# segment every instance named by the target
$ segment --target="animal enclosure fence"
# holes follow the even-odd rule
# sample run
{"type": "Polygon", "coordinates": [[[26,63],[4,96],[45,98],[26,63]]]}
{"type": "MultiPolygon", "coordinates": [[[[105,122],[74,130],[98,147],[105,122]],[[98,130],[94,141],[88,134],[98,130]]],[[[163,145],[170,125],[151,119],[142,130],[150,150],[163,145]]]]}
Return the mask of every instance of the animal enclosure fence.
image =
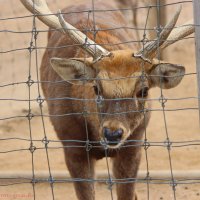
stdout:
{"type": "MultiPolygon", "coordinates": [[[[107,149],[105,144],[105,158],[98,167],[96,171],[97,175],[96,179],[71,178],[66,171],[62,149],[67,148],[83,148],[88,154],[88,161],[90,157],[90,149],[102,146],[99,142],[90,141],[88,135],[86,141],[74,141],[77,145],[70,145],[71,141],[64,141],[68,145],[62,146],[54,133],[53,129],[48,121],[49,117],[62,117],[72,115],[83,115],[86,121],[85,125],[87,129],[87,115],[92,113],[87,111],[87,102],[94,101],[101,107],[102,99],[88,99],[86,93],[84,99],[65,97],[65,100],[82,101],[85,103],[82,113],[66,113],[62,115],[50,116],[45,105],[45,99],[40,88],[41,82],[39,78],[39,67],[43,51],[46,47],[46,38],[47,28],[38,21],[35,15],[26,12],[24,8],[13,0],[5,1],[1,0],[0,4],[2,8],[0,19],[1,26],[0,35],[1,40],[0,51],[1,58],[0,67],[1,72],[0,97],[1,110],[0,145],[1,170],[0,179],[0,199],[72,199],[76,197],[72,195],[68,183],[86,181],[94,183],[106,183],[108,190],[99,185],[97,189],[98,197],[106,199],[116,199],[114,192],[116,184],[124,184],[128,182],[136,182],[140,199],[199,199],[200,174],[199,169],[200,164],[198,154],[200,147],[198,111],[198,101],[196,77],[193,36],[189,36],[170,48],[164,57],[175,62],[188,65],[183,84],[168,92],[161,89],[153,89],[152,94],[148,99],[153,105],[151,110],[153,117],[149,125],[146,129],[144,138],[142,141],[143,156],[139,173],[137,179],[127,178],[120,180],[114,178],[111,173],[111,164],[107,156],[107,149]]],[[[156,33],[158,37],[162,29],[159,22],[159,12],[160,8],[166,7],[169,19],[171,13],[175,12],[177,5],[182,4],[182,12],[179,23],[182,24],[192,17],[192,8],[194,3],[197,12],[199,4],[195,5],[196,1],[168,1],[164,4],[159,0],[155,6],[146,6],[142,4],[135,8],[118,8],[111,10],[100,10],[95,7],[95,0],[91,0],[91,10],[82,11],[88,14],[88,18],[95,18],[95,13],[100,12],[117,12],[121,10],[130,14],[133,9],[138,13],[138,28],[133,27],[131,23],[129,27],[111,27],[111,30],[120,29],[128,29],[139,32],[140,37],[139,41],[123,41],[123,43],[140,43],[143,47],[148,40],[148,30],[156,33]],[[156,7],[158,14],[156,27],[150,27],[146,26],[151,9],[156,7]]],[[[62,1],[47,1],[55,12],[66,5],[62,1]]],[[[96,29],[94,19],[94,30],[85,30],[94,34],[101,30],[96,29]]],[[[51,84],[66,84],[63,80],[51,84]]],[[[198,18],[193,25],[198,28],[198,18]]],[[[62,100],[61,96],[50,100],[62,100]]],[[[69,48],[68,44],[58,48],[69,48]]],[[[77,12],[67,14],[76,16],[77,12]]],[[[199,58],[198,52],[196,58],[197,62],[199,58]]],[[[108,45],[121,45],[119,44],[104,44],[108,45]]],[[[134,112],[133,109],[125,112],[134,112]]],[[[56,48],[52,46],[49,51],[56,48]]],[[[146,110],[142,110],[145,116],[146,110]]],[[[112,115],[117,113],[106,113],[112,115]]],[[[158,49],[158,58],[160,53],[158,49]]]]}

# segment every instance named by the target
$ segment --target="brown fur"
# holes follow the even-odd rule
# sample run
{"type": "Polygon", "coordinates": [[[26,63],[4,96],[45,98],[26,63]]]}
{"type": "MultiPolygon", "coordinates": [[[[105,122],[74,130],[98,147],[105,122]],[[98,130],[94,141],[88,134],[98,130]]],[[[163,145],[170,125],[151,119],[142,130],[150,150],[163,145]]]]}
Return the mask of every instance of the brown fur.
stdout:
{"type": "MultiPolygon", "coordinates": [[[[134,57],[133,52],[137,50],[137,43],[126,43],[128,44],[110,45],[103,45],[106,49],[113,52],[112,56],[101,60],[93,65],[97,72],[97,77],[104,80],[86,82],[84,85],[76,85],[66,82],[54,83],[62,80],[52,68],[50,62],[50,58],[54,57],[65,58],[83,58],[87,55],[77,47],[71,46],[60,49],[47,49],[43,57],[41,68],[41,73],[42,87],[47,101],[52,123],[59,138],[63,141],[66,163],[72,177],[86,179],[94,177],[94,167],[95,161],[104,157],[106,152],[108,157],[112,157],[114,177],[118,179],[136,178],[141,156],[141,142],[144,130],[148,123],[150,117],[150,113],[139,112],[145,107],[150,109],[150,104],[143,99],[137,99],[137,94],[144,86],[151,87],[152,82],[147,79],[142,82],[140,78],[143,69],[144,73],[149,73],[152,68],[152,64],[145,62],[140,58],[134,57]],[[104,149],[104,146],[98,143],[103,140],[102,127],[106,126],[113,130],[121,128],[124,132],[121,143],[113,148],[104,149]],[[100,117],[97,106],[95,101],[88,101],[68,100],[62,99],[66,97],[85,99],[97,99],[93,87],[94,83],[99,85],[101,94],[105,99],[101,108],[101,113],[116,113],[116,115],[104,115],[100,117]],[[67,142],[66,140],[96,141],[96,143],[88,152],[84,146],[86,143],[67,142]],[[111,98],[125,98],[135,98],[130,100],[126,99],[112,101],[111,98]],[[48,100],[51,98],[62,98],[61,100],[48,100]],[[126,79],[114,80],[111,79],[130,77],[126,79]],[[136,142],[126,142],[129,140],[136,140],[136,142]],[[83,146],[71,148],[67,146],[83,146]],[[125,114],[118,114],[121,113],[128,112],[125,114]]],[[[96,36],[95,41],[100,44],[114,44],[134,40],[135,36],[131,30],[117,29],[106,31],[99,31],[96,36]]],[[[126,22],[120,12],[95,12],[95,18],[96,28],[102,29],[119,26],[126,26],[126,22]]],[[[92,13],[88,19],[88,12],[84,13],[68,14],[64,16],[67,21],[81,30],[87,28],[93,28],[92,13]]],[[[94,192],[93,183],[83,181],[74,183],[78,200],[94,200],[94,192]]],[[[123,184],[117,184],[117,192],[118,200],[137,200],[134,188],[134,182],[123,184]]],[[[65,35],[55,31],[48,34],[48,47],[56,47],[69,45],[73,44],[72,40],[65,35]]],[[[63,10],[63,12],[70,12],[91,9],[91,5],[76,5],[63,10]]],[[[98,9],[106,10],[114,7],[101,2],[94,3],[98,9]]],[[[88,34],[91,39],[93,39],[92,35],[88,34]]]]}

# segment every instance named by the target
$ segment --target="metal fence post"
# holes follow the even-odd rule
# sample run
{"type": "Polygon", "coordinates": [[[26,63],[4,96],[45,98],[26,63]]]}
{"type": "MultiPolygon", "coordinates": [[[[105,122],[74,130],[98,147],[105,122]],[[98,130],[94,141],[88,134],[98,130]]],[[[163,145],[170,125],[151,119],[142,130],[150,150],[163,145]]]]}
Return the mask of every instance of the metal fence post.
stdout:
{"type": "Polygon", "coordinates": [[[196,54],[196,69],[197,75],[198,91],[198,96],[199,112],[199,125],[200,123],[200,0],[193,0],[193,8],[194,18],[195,34],[195,38],[196,54]]]}

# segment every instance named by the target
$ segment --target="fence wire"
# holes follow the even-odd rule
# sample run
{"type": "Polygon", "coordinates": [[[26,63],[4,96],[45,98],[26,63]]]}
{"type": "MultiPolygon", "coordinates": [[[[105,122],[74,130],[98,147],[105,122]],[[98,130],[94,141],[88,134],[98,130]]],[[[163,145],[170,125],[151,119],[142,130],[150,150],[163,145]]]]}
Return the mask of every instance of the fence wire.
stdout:
{"type": "MultiPolygon", "coordinates": [[[[23,66],[27,69],[26,79],[14,82],[11,80],[7,80],[0,84],[0,89],[5,90],[21,86],[28,88],[28,93],[25,98],[11,97],[12,98],[0,97],[0,102],[8,102],[14,104],[19,102],[27,105],[24,113],[16,113],[12,115],[0,116],[0,122],[3,124],[15,119],[24,119],[28,120],[29,137],[4,137],[6,134],[0,136],[0,142],[22,142],[26,143],[27,148],[18,148],[14,146],[12,149],[6,150],[1,149],[0,154],[4,154],[8,155],[15,152],[30,152],[31,158],[31,168],[32,178],[21,177],[17,178],[8,177],[0,178],[0,187],[7,187],[13,185],[32,184],[32,197],[34,200],[38,198],[36,189],[36,185],[40,183],[48,183],[51,190],[51,195],[48,199],[56,199],[54,184],[61,183],[88,182],[94,187],[94,183],[106,183],[110,192],[108,199],[115,199],[113,188],[114,185],[131,183],[142,184],[146,185],[146,200],[151,199],[151,190],[150,185],[170,185],[173,196],[171,199],[177,200],[176,188],[180,185],[200,184],[200,178],[183,178],[177,179],[174,175],[172,152],[182,148],[200,146],[200,139],[176,140],[171,139],[171,134],[169,128],[169,120],[167,113],[173,112],[190,111],[194,111],[198,113],[199,108],[197,104],[192,106],[179,107],[179,102],[186,102],[191,100],[198,102],[199,96],[188,96],[186,91],[182,97],[166,97],[162,88],[162,77],[160,77],[160,89],[158,98],[150,97],[145,101],[159,103],[159,107],[146,109],[144,107],[140,110],[122,110],[119,108],[114,112],[105,112],[101,109],[103,101],[114,102],[126,101],[131,102],[139,98],[127,98],[101,99],[98,94],[96,99],[92,99],[88,98],[87,91],[83,91],[84,98],[77,98],[68,96],[64,97],[48,98],[48,99],[43,96],[40,88],[41,84],[64,85],[69,84],[65,81],[41,81],[39,77],[40,54],[41,50],[47,50],[52,51],[80,46],[76,44],[67,44],[63,46],[56,47],[52,46],[50,47],[42,46],[38,41],[40,34],[57,31],[60,29],[53,29],[49,30],[46,28],[41,29],[38,27],[37,14],[32,14],[21,16],[17,16],[16,11],[13,7],[13,17],[5,17],[2,11],[0,18],[0,23],[13,22],[19,24],[21,20],[31,19],[32,23],[31,30],[23,30],[18,26],[16,31],[6,27],[1,28],[0,34],[7,34],[7,38],[17,35],[22,37],[27,33],[30,37],[28,46],[24,45],[15,48],[11,41],[9,47],[2,46],[0,49],[1,60],[7,55],[10,56],[16,52],[21,52],[28,57],[28,66],[23,66]],[[145,167],[146,177],[142,178],[127,178],[117,179],[112,176],[107,146],[100,141],[94,141],[89,138],[87,115],[99,116],[100,124],[102,124],[102,117],[130,114],[131,113],[142,113],[144,118],[145,124],[144,138],[141,140],[127,140],[124,145],[120,147],[121,149],[135,147],[142,147],[144,151],[143,159],[145,167]],[[52,164],[54,161],[49,155],[49,150],[68,149],[82,148],[87,154],[87,163],[89,171],[88,178],[75,178],[55,179],[52,170],[52,164]],[[84,124],[86,135],[86,140],[66,140],[50,139],[46,126],[45,119],[54,118],[61,118],[67,116],[82,116],[84,119],[84,124]],[[155,178],[151,176],[150,163],[149,156],[151,148],[166,149],[168,156],[168,163],[171,178],[155,178]],[[163,141],[154,141],[149,139],[148,128],[146,124],[146,112],[162,113],[164,128],[165,135],[163,141]],[[52,106],[61,105],[60,101],[65,101],[83,102],[83,111],[70,113],[59,114],[48,114],[45,110],[45,103],[50,100],[52,106]],[[94,170],[91,165],[92,159],[90,153],[91,149],[99,149],[104,147],[104,153],[107,177],[103,179],[93,177],[94,170]],[[46,179],[39,179],[36,174],[37,170],[35,156],[35,152],[45,150],[46,160],[41,162],[47,162],[48,176],[46,179]],[[33,130],[35,118],[39,118],[42,125],[42,138],[35,139],[33,130]],[[96,103],[97,112],[88,110],[88,103],[96,103]],[[170,102],[175,104],[175,108],[171,108],[166,105],[170,102]],[[35,113],[33,107],[37,104],[39,111],[35,113]],[[1,182],[1,179],[8,181],[5,183],[1,182]],[[34,70],[35,76],[32,75],[34,70]],[[37,91],[33,94],[33,90],[37,91]]],[[[93,28],[86,27],[80,30],[93,34],[93,39],[95,42],[97,33],[103,31],[126,30],[139,31],[142,36],[141,40],[123,41],[119,43],[107,44],[102,44],[105,48],[109,46],[114,47],[123,44],[127,44],[140,43],[144,50],[145,42],[150,40],[147,35],[147,31],[155,31],[158,39],[163,27],[160,24],[160,9],[165,7],[170,8],[177,5],[191,5],[193,1],[178,1],[171,3],[162,4],[162,1],[157,0],[157,5],[153,6],[140,6],[133,8],[122,8],[102,10],[95,7],[95,0],[90,0],[91,10],[76,11],[68,13],[64,12],[62,13],[68,15],[74,14],[87,13],[88,17],[88,26],[89,20],[93,20],[93,28]],[[117,12],[121,11],[126,12],[132,12],[133,9],[136,12],[143,10],[147,11],[144,20],[144,27],[122,26],[115,26],[108,29],[99,29],[96,23],[96,13],[117,12]],[[157,10],[157,27],[147,27],[150,10],[155,7],[157,10]]],[[[126,79],[135,79],[141,76],[131,76],[129,77],[122,77],[110,79],[100,79],[110,81],[126,79]]],[[[197,73],[189,71],[185,75],[186,79],[188,77],[192,79],[196,78],[197,73]]],[[[142,77],[145,80],[144,62],[141,68],[142,77]]],[[[181,41],[194,39],[194,36],[188,36],[181,41]]],[[[156,55],[159,60],[161,55],[159,48],[156,55]]],[[[58,1],[55,1],[54,6],[58,8],[58,1]]],[[[100,81],[96,77],[90,80],[100,81]]],[[[84,54],[85,61],[88,54],[84,54]]],[[[78,79],[72,79],[68,81],[73,81],[78,79]]],[[[13,5],[13,0],[9,2],[13,5]]],[[[8,66],[12,68],[18,66],[8,66]]]]}

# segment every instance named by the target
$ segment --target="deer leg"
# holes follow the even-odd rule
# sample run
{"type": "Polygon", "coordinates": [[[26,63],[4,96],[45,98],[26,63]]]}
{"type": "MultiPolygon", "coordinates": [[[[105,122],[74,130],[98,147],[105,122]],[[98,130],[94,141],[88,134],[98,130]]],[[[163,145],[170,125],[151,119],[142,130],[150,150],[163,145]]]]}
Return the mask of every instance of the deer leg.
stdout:
{"type": "MultiPolygon", "coordinates": [[[[85,179],[89,179],[94,177],[94,161],[95,160],[91,159],[88,160],[86,152],[84,155],[81,151],[81,153],[77,153],[77,150],[71,150],[69,151],[65,150],[65,158],[68,169],[72,178],[85,179]],[[75,153],[76,151],[76,155],[75,153]]],[[[79,181],[79,180],[74,182],[74,186],[75,188],[76,194],[79,200],[94,200],[95,198],[94,183],[87,180],[83,180],[79,181]]],[[[84,150],[79,150],[82,151],[84,150]]]]}
{"type": "Polygon", "coordinates": [[[120,180],[119,181],[116,186],[117,186],[117,194],[118,200],[125,200],[123,199],[130,200],[137,200],[137,196],[135,192],[135,187],[134,178],[136,178],[141,156],[140,150],[135,148],[135,149],[132,154],[128,149],[127,153],[126,150],[122,152],[120,151],[118,155],[113,159],[113,173],[116,179],[122,179],[124,180],[122,181],[126,181],[125,179],[127,178],[127,183],[120,183],[120,180]],[[132,181],[129,182],[129,179],[132,178],[132,181]]]}

